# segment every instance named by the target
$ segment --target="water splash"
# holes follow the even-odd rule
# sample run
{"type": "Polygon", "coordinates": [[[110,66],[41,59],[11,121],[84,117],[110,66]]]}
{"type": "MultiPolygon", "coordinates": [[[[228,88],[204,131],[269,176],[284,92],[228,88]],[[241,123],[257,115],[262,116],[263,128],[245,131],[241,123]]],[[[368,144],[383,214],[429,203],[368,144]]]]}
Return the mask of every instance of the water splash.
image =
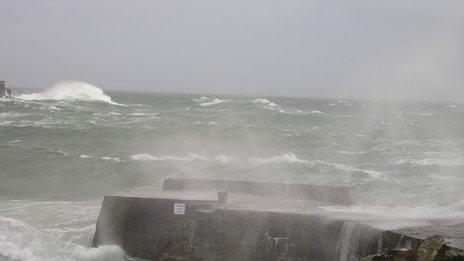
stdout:
{"type": "Polygon", "coordinates": [[[72,81],[70,82],[65,82],[59,83],[50,89],[40,93],[22,94],[17,97],[18,99],[25,100],[70,100],[93,101],[99,101],[104,102],[115,105],[123,105],[112,101],[113,100],[108,95],[104,94],[103,90],[93,85],[84,82],[72,81]]]}
{"type": "Polygon", "coordinates": [[[82,261],[111,260],[125,260],[125,253],[120,247],[112,245],[103,246],[96,248],[88,248],[76,243],[63,241],[44,230],[37,229],[17,219],[0,216],[0,260],[3,256],[7,260],[41,261],[50,260],[78,260],[82,261]]]}
{"type": "Polygon", "coordinates": [[[346,261],[357,260],[356,253],[355,254],[358,241],[357,224],[352,222],[344,222],[337,245],[337,249],[339,254],[339,261],[346,261]]]}

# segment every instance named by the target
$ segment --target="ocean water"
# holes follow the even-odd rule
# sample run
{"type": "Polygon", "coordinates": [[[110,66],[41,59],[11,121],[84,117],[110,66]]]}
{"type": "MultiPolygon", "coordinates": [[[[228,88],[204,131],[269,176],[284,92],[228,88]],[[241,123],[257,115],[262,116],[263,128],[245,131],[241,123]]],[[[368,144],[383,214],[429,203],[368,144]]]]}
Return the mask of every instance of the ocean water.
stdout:
{"type": "Polygon", "coordinates": [[[159,94],[130,92],[105,92],[92,85],[79,82],[70,82],[57,85],[47,90],[16,90],[16,98],[0,100],[0,260],[125,260],[124,252],[116,246],[107,246],[94,249],[89,248],[102,198],[106,194],[128,188],[160,183],[163,178],[181,173],[197,176],[266,181],[360,186],[361,199],[353,206],[326,206],[320,209],[329,212],[338,212],[376,214],[395,219],[464,219],[464,106],[459,104],[403,102],[376,102],[330,99],[305,99],[274,97],[248,97],[159,94]]]}

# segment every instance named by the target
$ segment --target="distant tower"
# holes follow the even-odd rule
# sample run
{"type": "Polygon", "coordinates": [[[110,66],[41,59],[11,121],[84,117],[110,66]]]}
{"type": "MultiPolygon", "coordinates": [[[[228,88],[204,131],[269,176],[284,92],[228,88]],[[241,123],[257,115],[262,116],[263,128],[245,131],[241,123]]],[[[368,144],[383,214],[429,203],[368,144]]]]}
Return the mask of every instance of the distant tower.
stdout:
{"type": "Polygon", "coordinates": [[[7,92],[5,84],[5,81],[1,80],[0,81],[0,98],[5,98],[7,96],[7,92]]]}

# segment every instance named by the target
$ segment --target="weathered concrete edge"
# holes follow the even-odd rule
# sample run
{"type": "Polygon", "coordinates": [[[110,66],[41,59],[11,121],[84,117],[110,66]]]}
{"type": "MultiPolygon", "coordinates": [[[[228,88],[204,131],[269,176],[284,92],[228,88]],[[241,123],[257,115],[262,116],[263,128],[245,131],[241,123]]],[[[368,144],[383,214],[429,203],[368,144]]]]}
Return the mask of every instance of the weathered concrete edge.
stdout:
{"type": "MultiPolygon", "coordinates": [[[[129,255],[139,257],[157,260],[164,256],[171,257],[201,256],[209,260],[258,260],[266,255],[277,256],[287,255],[295,260],[337,260],[341,255],[361,257],[377,253],[387,249],[407,247],[417,249],[423,240],[391,231],[385,231],[361,224],[339,220],[334,220],[315,215],[298,214],[217,208],[216,203],[203,201],[149,198],[137,198],[114,196],[106,196],[103,201],[92,246],[115,244],[121,246],[129,255]],[[186,203],[186,212],[184,216],[175,216],[172,212],[173,203],[186,203]],[[267,244],[268,240],[286,242],[279,250],[274,248],[279,244],[267,244]]],[[[450,250],[462,252],[449,246],[450,250]]]]}
{"type": "Polygon", "coordinates": [[[177,178],[166,178],[163,182],[163,191],[170,191],[191,190],[196,191],[221,190],[233,193],[241,193],[267,196],[272,197],[277,196],[301,199],[309,199],[345,205],[351,205],[359,198],[359,189],[354,186],[342,186],[320,185],[306,184],[284,183],[260,182],[235,180],[215,179],[199,179],[177,178]]]}

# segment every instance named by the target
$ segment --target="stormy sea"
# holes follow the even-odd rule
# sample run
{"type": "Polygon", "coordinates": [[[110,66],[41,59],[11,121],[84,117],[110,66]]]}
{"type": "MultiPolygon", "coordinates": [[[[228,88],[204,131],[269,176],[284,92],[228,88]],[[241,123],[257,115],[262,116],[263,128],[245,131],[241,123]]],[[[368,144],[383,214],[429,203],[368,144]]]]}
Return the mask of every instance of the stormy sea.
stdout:
{"type": "Polygon", "coordinates": [[[159,184],[166,177],[185,173],[200,177],[204,175],[230,179],[336,185],[354,185],[359,187],[361,196],[354,206],[326,205],[320,211],[380,215],[385,218],[413,220],[430,219],[441,220],[464,219],[464,106],[458,104],[414,102],[376,102],[342,99],[313,99],[274,97],[246,97],[217,95],[165,94],[108,91],[84,82],[65,82],[44,90],[15,90],[13,99],[0,99],[0,260],[130,260],[118,246],[90,247],[101,202],[105,194],[142,186],[159,184]]]}

